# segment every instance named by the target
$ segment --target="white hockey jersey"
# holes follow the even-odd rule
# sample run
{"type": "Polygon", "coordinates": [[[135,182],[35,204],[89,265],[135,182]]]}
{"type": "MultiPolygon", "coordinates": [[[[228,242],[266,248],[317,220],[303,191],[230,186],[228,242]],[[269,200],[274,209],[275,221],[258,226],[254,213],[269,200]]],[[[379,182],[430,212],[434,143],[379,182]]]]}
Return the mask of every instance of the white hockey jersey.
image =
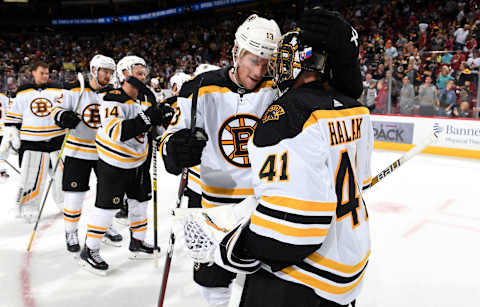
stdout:
{"type": "Polygon", "coordinates": [[[65,130],[59,127],[55,124],[54,119],[50,116],[54,105],[63,101],[65,95],[64,90],[52,84],[48,84],[44,87],[40,87],[33,85],[27,85],[20,88],[17,92],[12,104],[7,110],[5,121],[6,124],[21,124],[20,135],[21,140],[30,141],[47,141],[54,137],[65,134],[65,130]]]}
{"type": "Polygon", "coordinates": [[[75,129],[71,129],[66,143],[64,152],[66,156],[88,160],[97,160],[98,156],[95,141],[97,130],[101,126],[100,111],[100,101],[104,93],[99,93],[90,87],[87,82],[84,93],[79,103],[78,100],[80,93],[80,87],[76,86],[65,92],[65,96],[62,102],[56,104],[52,111],[52,117],[60,116],[64,110],[75,111],[80,116],[81,121],[75,129]]]}
{"type": "MultiPolygon", "coordinates": [[[[253,92],[247,92],[237,86],[230,80],[227,69],[222,69],[201,74],[183,85],[177,101],[177,111],[175,116],[163,137],[164,143],[168,141],[169,135],[183,128],[190,128],[191,116],[191,106],[193,94],[198,88],[199,80],[203,78],[202,84],[198,91],[197,113],[195,126],[205,129],[209,139],[203,151],[200,168],[201,180],[190,172],[189,179],[202,188],[202,206],[207,207],[236,203],[253,194],[253,189],[251,181],[250,164],[247,148],[247,143],[254,131],[258,121],[268,105],[274,100],[275,92],[272,88],[272,82],[268,80],[263,81],[253,92]]],[[[198,173],[198,168],[191,168],[194,172],[198,173]]],[[[162,147],[162,151],[165,156],[166,152],[162,147]]],[[[189,187],[195,187],[189,183],[189,187]]]]}
{"type": "Polygon", "coordinates": [[[0,136],[3,136],[4,118],[6,114],[5,111],[7,109],[9,101],[10,101],[8,97],[2,93],[0,93],[0,136]]]}
{"type": "Polygon", "coordinates": [[[370,161],[373,148],[373,132],[368,109],[349,98],[334,92],[326,94],[315,87],[311,88],[307,85],[285,95],[267,109],[253,139],[248,145],[254,178],[255,195],[259,203],[251,217],[249,230],[258,240],[250,245],[263,248],[252,249],[255,256],[278,261],[278,255],[282,255],[282,262],[292,254],[289,262],[294,264],[275,269],[266,261],[264,267],[279,278],[310,287],[320,296],[343,305],[351,302],[358,296],[370,254],[370,245],[368,213],[359,190],[371,182],[370,161]],[[306,252],[302,257],[298,258],[303,248],[306,252]]]}
{"type": "Polygon", "coordinates": [[[126,169],[131,169],[142,165],[146,160],[148,153],[148,141],[146,133],[142,133],[132,138],[122,141],[122,135],[126,132],[122,129],[126,121],[137,117],[148,104],[132,100],[121,88],[108,91],[102,98],[100,102],[100,108],[101,128],[98,129],[95,140],[99,158],[105,162],[113,166],[126,169]]]}

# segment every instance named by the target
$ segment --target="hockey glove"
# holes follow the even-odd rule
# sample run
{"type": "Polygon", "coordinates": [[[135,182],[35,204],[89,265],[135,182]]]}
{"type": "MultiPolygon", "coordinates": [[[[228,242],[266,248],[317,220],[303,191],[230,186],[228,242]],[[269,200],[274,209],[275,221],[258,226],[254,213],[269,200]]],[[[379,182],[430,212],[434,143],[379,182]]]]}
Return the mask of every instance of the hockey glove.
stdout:
{"type": "Polygon", "coordinates": [[[219,206],[214,208],[200,209],[174,209],[174,215],[175,219],[183,224],[185,243],[191,258],[196,262],[203,263],[210,263],[214,261],[214,255],[215,251],[230,231],[234,229],[240,224],[244,224],[249,220],[250,216],[257,206],[257,203],[254,197],[249,197],[239,203],[229,206],[219,206]]]}
{"type": "Polygon", "coordinates": [[[203,149],[208,141],[208,137],[204,129],[196,127],[192,133],[190,129],[183,129],[176,132],[169,138],[166,145],[167,155],[174,160],[177,167],[181,168],[192,167],[201,163],[201,157],[203,149]]]}
{"type": "Polygon", "coordinates": [[[20,141],[19,130],[14,126],[5,126],[4,129],[4,135],[2,141],[0,145],[0,158],[1,160],[5,160],[9,157],[10,150],[18,151],[20,147],[20,141]]]}
{"type": "Polygon", "coordinates": [[[56,125],[62,128],[74,129],[79,123],[80,123],[81,119],[79,119],[78,114],[73,111],[64,111],[59,114],[59,115],[55,116],[55,121],[56,125]]]}
{"type": "Polygon", "coordinates": [[[306,12],[298,22],[298,25],[302,30],[301,34],[304,41],[315,49],[320,49],[324,50],[337,62],[344,63],[353,61],[358,57],[359,47],[359,41],[357,32],[351,26],[338,12],[325,10],[326,9],[316,8],[306,12]]]}
{"type": "Polygon", "coordinates": [[[166,128],[167,128],[174,114],[174,109],[168,106],[163,104],[159,104],[158,107],[150,107],[144,112],[149,118],[153,126],[154,125],[160,125],[166,128]]]}

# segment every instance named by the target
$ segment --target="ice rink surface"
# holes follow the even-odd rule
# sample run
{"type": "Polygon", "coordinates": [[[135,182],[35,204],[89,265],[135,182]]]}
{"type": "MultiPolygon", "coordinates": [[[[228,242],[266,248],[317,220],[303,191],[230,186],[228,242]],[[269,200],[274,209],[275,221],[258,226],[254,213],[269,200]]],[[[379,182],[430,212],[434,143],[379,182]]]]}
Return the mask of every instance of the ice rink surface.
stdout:
{"type": "MultiPolygon", "coordinates": [[[[362,293],[356,306],[363,307],[465,307],[478,306],[480,301],[480,203],[477,198],[480,190],[480,161],[449,158],[419,154],[364,195],[369,210],[372,239],[372,252],[362,293]]],[[[52,200],[48,200],[31,252],[27,255],[26,250],[33,225],[14,218],[12,210],[17,187],[18,175],[9,169],[12,178],[0,186],[1,199],[0,214],[0,307],[79,307],[108,306],[117,307],[156,306],[170,227],[169,209],[174,207],[179,178],[167,174],[161,165],[159,171],[159,192],[159,243],[162,249],[159,268],[155,269],[153,261],[128,260],[128,226],[114,224],[124,237],[123,247],[102,246],[101,253],[113,269],[107,277],[96,276],[80,268],[77,261],[65,248],[64,227],[62,216],[52,200]]],[[[192,280],[192,262],[183,248],[183,239],[178,235],[167,292],[165,307],[184,306],[207,307],[192,280]]],[[[374,175],[399,157],[403,153],[378,151],[374,153],[372,170],[374,175]]],[[[95,183],[84,204],[83,215],[88,214],[94,203],[95,183]]],[[[153,206],[149,207],[148,240],[153,241],[153,206]]],[[[79,233],[80,240],[83,245],[85,233],[85,218],[81,219],[79,233]]],[[[9,160],[16,165],[14,156],[9,160]]]]}

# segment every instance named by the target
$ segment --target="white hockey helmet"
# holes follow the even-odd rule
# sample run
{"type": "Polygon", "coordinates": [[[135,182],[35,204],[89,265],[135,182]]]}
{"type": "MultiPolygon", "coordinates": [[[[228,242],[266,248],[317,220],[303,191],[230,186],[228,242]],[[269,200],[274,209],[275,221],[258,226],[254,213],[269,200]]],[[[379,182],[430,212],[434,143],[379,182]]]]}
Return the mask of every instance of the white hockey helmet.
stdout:
{"type": "Polygon", "coordinates": [[[114,72],[115,72],[116,66],[115,62],[112,58],[102,55],[98,54],[93,57],[90,62],[90,72],[91,76],[96,79],[98,84],[98,70],[101,68],[112,70],[114,72]],[[95,71],[94,73],[94,69],[95,67],[95,71]]]}
{"type": "Polygon", "coordinates": [[[141,65],[147,68],[147,74],[148,72],[148,68],[146,64],[145,60],[137,56],[124,56],[117,64],[117,74],[118,80],[121,85],[125,79],[125,75],[124,77],[123,71],[126,70],[131,74],[133,73],[133,67],[137,65],[141,65]]]}
{"type": "Polygon", "coordinates": [[[268,60],[276,50],[278,42],[281,36],[281,31],[277,24],[273,19],[269,20],[254,14],[250,16],[240,25],[235,34],[235,45],[232,50],[234,66],[236,67],[237,63],[236,64],[237,59],[241,54],[242,50],[248,51],[255,55],[268,60]]]}
{"type": "Polygon", "coordinates": [[[176,83],[177,90],[176,88],[176,92],[177,94],[180,90],[183,84],[184,83],[193,77],[183,72],[177,72],[170,78],[169,83],[169,90],[170,88],[171,90],[176,83]]]}
{"type": "Polygon", "coordinates": [[[196,69],[194,73],[193,72],[193,76],[196,76],[200,74],[205,72],[210,71],[221,69],[220,67],[215,65],[209,64],[200,64],[196,69]]]}

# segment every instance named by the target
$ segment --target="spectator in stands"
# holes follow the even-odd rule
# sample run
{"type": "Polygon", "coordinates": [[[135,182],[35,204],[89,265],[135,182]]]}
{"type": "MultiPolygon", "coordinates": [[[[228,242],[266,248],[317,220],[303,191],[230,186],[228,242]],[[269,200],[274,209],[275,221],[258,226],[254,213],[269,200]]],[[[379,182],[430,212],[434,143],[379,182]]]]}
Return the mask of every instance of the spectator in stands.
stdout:
{"type": "Polygon", "coordinates": [[[479,51],[478,49],[474,49],[472,53],[472,57],[471,57],[467,60],[467,64],[470,68],[475,70],[479,68],[480,68],[480,58],[479,51]]]}
{"type": "Polygon", "coordinates": [[[460,66],[461,63],[465,61],[466,61],[466,55],[461,51],[463,50],[457,49],[456,53],[453,56],[451,62],[451,66],[454,71],[455,71],[459,70],[460,66]]]}
{"type": "Polygon", "coordinates": [[[447,65],[451,63],[453,57],[448,51],[446,47],[444,50],[444,52],[445,52],[441,58],[441,63],[443,64],[447,64],[447,65]]]}
{"type": "Polygon", "coordinates": [[[466,42],[469,32],[469,26],[467,25],[463,26],[465,27],[460,27],[454,32],[455,42],[455,49],[459,49],[463,50],[464,46],[465,46],[466,42]]]}
{"type": "Polygon", "coordinates": [[[450,72],[450,70],[448,66],[442,66],[440,75],[438,77],[436,82],[437,88],[441,89],[445,89],[446,85],[446,83],[450,80],[454,80],[454,78],[449,74],[450,72]]]}
{"type": "Polygon", "coordinates": [[[386,113],[386,109],[388,96],[388,87],[386,83],[385,84],[385,79],[379,79],[377,83],[377,95],[375,99],[375,108],[372,113],[380,114],[384,114],[386,113]]]}
{"type": "Polygon", "coordinates": [[[458,72],[457,82],[456,83],[461,86],[462,86],[468,81],[472,84],[476,84],[477,79],[477,75],[472,73],[469,68],[466,62],[462,62],[460,66],[460,70],[458,72]]]}
{"type": "Polygon", "coordinates": [[[455,88],[455,83],[453,80],[449,80],[446,84],[445,88],[440,90],[439,100],[436,104],[435,112],[437,116],[450,116],[457,102],[457,98],[455,88]]]}
{"type": "Polygon", "coordinates": [[[419,111],[420,115],[425,116],[434,116],[434,108],[438,100],[437,97],[437,90],[436,86],[432,84],[432,79],[429,75],[425,77],[425,82],[420,86],[417,100],[419,104],[419,111]]]}
{"type": "Polygon", "coordinates": [[[398,52],[396,47],[393,45],[391,40],[387,40],[387,41],[385,45],[385,55],[392,58],[396,58],[398,56],[398,52]]]}
{"type": "Polygon", "coordinates": [[[375,108],[375,101],[378,93],[376,87],[377,83],[376,80],[371,79],[369,82],[369,86],[364,90],[365,103],[363,104],[371,111],[369,112],[373,112],[375,108]]]}
{"type": "Polygon", "coordinates": [[[403,84],[403,85],[400,92],[400,98],[399,102],[400,114],[408,115],[412,115],[414,112],[416,106],[415,101],[415,93],[414,88],[412,83],[410,83],[410,80],[408,76],[404,76],[402,80],[403,84]]]}
{"type": "Polygon", "coordinates": [[[453,114],[455,117],[466,118],[470,117],[470,106],[469,102],[465,101],[461,101],[459,107],[454,109],[453,112],[453,114]]]}
{"type": "Polygon", "coordinates": [[[384,64],[382,63],[380,64],[379,64],[377,69],[372,75],[372,77],[376,80],[380,80],[384,78],[385,76],[384,64]]]}

